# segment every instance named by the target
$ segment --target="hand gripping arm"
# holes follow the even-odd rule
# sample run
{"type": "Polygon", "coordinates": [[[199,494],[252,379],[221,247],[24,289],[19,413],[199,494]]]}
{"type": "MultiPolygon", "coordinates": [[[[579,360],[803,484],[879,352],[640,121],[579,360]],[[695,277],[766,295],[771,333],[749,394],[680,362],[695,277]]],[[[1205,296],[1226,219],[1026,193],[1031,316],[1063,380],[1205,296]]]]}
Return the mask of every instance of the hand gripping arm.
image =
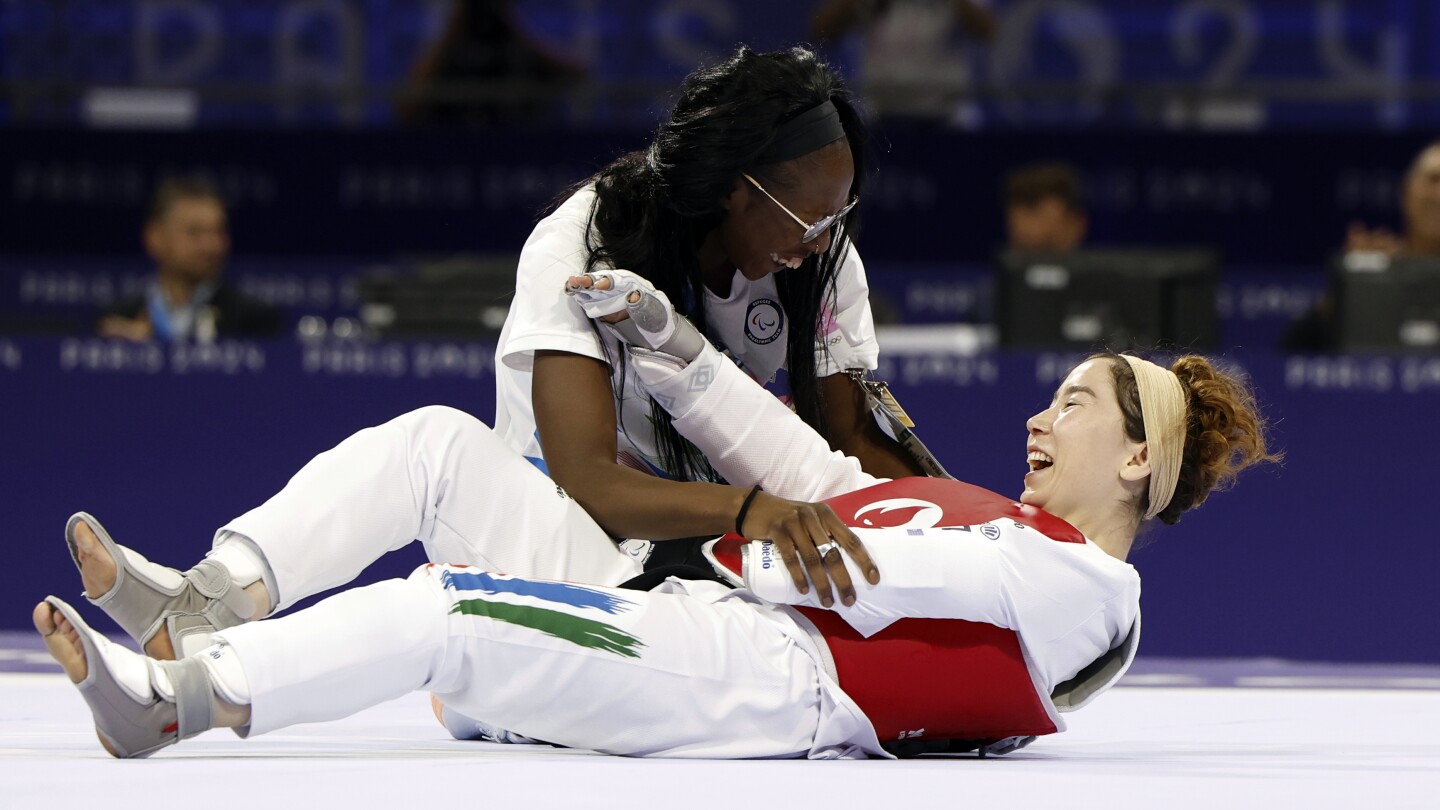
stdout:
{"type": "Polygon", "coordinates": [[[718,472],[736,486],[762,485],[767,492],[785,499],[813,501],[874,484],[881,481],[862,472],[856,460],[831,450],[823,438],[706,341],[690,323],[676,313],[667,298],[637,275],[623,271],[609,271],[572,279],[567,289],[591,318],[602,319],[625,313],[618,322],[603,321],[631,346],[630,358],[640,380],[654,399],[673,416],[675,428],[700,449],[718,472]]]}

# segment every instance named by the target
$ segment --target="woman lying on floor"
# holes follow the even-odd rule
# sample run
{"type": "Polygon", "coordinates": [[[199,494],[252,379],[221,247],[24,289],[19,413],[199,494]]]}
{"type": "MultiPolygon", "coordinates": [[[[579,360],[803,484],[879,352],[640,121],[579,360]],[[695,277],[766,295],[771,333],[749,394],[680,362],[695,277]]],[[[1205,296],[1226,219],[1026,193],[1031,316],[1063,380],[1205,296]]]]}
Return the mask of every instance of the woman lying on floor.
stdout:
{"type": "MultiPolygon", "coordinates": [[[[886,744],[915,739],[993,739],[1063,730],[1056,708],[1076,707],[1118,678],[1138,630],[1139,577],[1125,559],[1144,519],[1172,523],[1247,466],[1270,458],[1249,390],[1198,355],[1183,356],[1167,369],[1127,355],[1094,355],[1066,376],[1049,407],[1027,420],[1029,465],[1019,504],[958,482],[910,478],[884,483],[865,474],[706,343],[675,357],[638,348],[630,353],[649,392],[728,481],[801,500],[836,497],[855,534],[824,519],[809,531],[832,539],[815,549],[825,574],[853,584],[854,597],[828,606],[787,574],[773,542],[752,543],[737,559],[721,545],[711,551],[745,587],[670,578],[649,592],[531,579],[461,565],[427,564],[408,577],[348,591],[287,617],[232,626],[214,633],[208,646],[176,661],[159,661],[121,649],[87,627],[73,608],[53,596],[36,607],[34,620],[49,649],[90,705],[101,741],[117,757],[143,756],[213,727],[231,727],[245,737],[298,723],[337,719],[416,689],[432,692],[458,712],[537,740],[622,755],[704,757],[886,756],[886,744]],[[867,528],[866,520],[896,498],[921,507],[904,527],[867,528]],[[1004,717],[980,716],[997,698],[1006,704],[1004,717]],[[873,563],[856,564],[857,535],[873,563]]],[[[458,500],[493,518],[476,541],[493,548],[529,543],[526,531],[576,532],[612,547],[545,477],[504,474],[530,465],[452,412],[429,409],[389,423],[410,449],[471,447],[500,475],[444,477],[445,452],[434,457],[420,491],[389,493],[402,528],[437,500],[458,500]],[[548,510],[565,519],[532,522],[548,510]]],[[[675,350],[676,323],[661,297],[613,275],[575,285],[597,318],[633,315],[629,341],[675,350]]],[[[288,503],[279,496],[231,525],[232,532],[285,530],[284,519],[296,520],[318,545],[334,532],[370,530],[319,501],[288,503]]],[[[81,514],[70,524],[117,579],[144,559],[115,545],[94,520],[81,514]]],[[[587,545],[567,535],[538,538],[567,548],[587,545]]],[[[87,581],[89,593],[105,593],[121,584],[87,581]]],[[[283,589],[289,574],[281,567],[268,574],[283,589]]],[[[364,468],[334,470],[359,481],[364,468]]]]}

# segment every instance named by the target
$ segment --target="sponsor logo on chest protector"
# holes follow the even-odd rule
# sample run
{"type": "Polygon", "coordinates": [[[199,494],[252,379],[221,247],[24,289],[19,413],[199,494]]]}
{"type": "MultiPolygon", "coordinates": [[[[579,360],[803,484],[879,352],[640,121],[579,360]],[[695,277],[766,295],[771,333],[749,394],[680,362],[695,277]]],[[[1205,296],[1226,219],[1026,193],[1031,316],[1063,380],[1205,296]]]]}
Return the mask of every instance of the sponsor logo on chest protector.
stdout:
{"type": "Polygon", "coordinates": [[[784,314],[777,302],[769,299],[756,299],[748,306],[745,324],[745,334],[751,342],[761,345],[769,344],[779,337],[784,327],[784,314]]]}
{"type": "Polygon", "coordinates": [[[761,568],[768,571],[774,563],[774,544],[769,541],[762,541],[760,545],[760,554],[761,568]]]}

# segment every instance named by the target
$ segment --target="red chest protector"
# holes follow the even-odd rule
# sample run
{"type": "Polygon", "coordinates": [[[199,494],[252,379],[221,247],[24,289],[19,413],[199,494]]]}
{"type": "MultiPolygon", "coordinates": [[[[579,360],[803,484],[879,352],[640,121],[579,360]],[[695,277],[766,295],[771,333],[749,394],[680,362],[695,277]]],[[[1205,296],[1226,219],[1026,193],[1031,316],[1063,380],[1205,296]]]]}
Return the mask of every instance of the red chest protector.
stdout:
{"type": "MultiPolygon", "coordinates": [[[[880,741],[924,739],[984,740],[1049,734],[1058,730],[1044,700],[1038,695],[1013,631],[982,623],[948,619],[904,618],[866,639],[838,615],[828,610],[802,607],[798,609],[824,635],[842,687],[871,720],[880,741]]],[[[978,487],[950,479],[907,477],[825,500],[845,524],[858,528],[924,528],[971,525],[1004,518],[1033,528],[1057,542],[1085,543],[1082,533],[1057,517],[978,487]]],[[[741,567],[739,548],[746,540],[732,533],[718,542],[712,550],[718,561],[738,574],[741,567]]]]}

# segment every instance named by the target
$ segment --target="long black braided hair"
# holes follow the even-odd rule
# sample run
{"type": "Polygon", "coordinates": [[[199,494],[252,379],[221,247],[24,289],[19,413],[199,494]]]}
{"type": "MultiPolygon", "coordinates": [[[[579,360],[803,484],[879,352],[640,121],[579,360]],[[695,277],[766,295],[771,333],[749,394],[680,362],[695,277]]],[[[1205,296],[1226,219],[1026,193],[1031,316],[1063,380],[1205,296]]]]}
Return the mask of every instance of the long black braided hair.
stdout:
{"type": "MultiPolygon", "coordinates": [[[[694,71],[684,82],[669,120],[660,126],[649,148],[622,156],[580,185],[595,183],[596,197],[587,234],[587,271],[607,265],[639,273],[662,291],[703,333],[708,327],[698,250],[707,235],[722,223],[725,213],[721,206],[743,171],[784,187],[796,181],[775,167],[756,163],[785,121],[828,100],[836,106],[854,158],[855,172],[851,193],[859,195],[865,174],[866,131],[851,95],[837,72],[804,47],[761,54],[742,46],[723,63],[694,71]]],[[[781,305],[789,322],[786,363],[795,410],[811,426],[821,429],[822,396],[817,375],[816,351],[825,305],[834,306],[836,273],[850,243],[853,221],[839,226],[827,252],[806,259],[804,266],[775,275],[781,305]]],[[[710,465],[676,432],[667,413],[652,401],[651,409],[662,465],[677,480],[716,480],[710,465]]]]}

